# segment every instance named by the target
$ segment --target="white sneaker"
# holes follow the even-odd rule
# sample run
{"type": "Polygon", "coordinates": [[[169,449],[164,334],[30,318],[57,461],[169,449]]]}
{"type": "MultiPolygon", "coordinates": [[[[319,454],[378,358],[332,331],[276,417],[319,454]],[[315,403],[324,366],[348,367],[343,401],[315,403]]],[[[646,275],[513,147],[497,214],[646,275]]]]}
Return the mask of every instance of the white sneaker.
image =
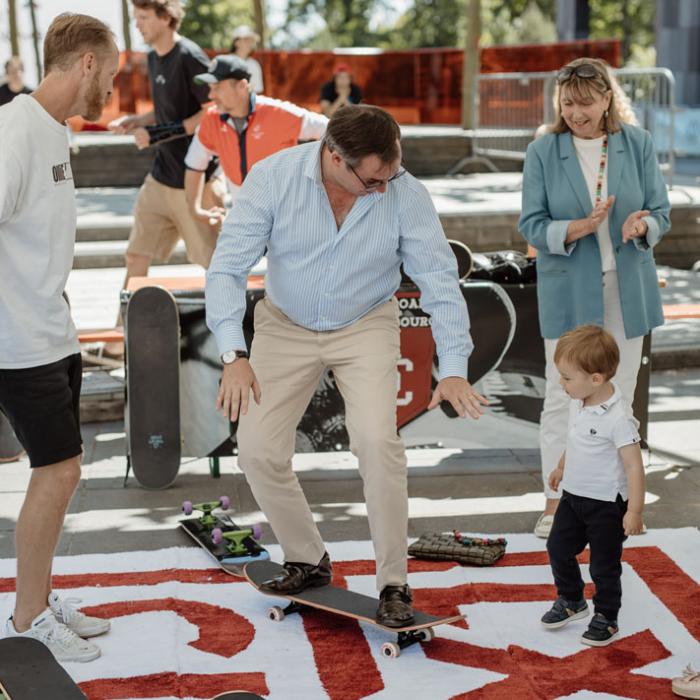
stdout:
{"type": "Polygon", "coordinates": [[[534,529],[534,533],[538,538],[547,539],[550,533],[554,519],[554,515],[550,515],[542,513],[538,519],[534,529]]]}
{"type": "Polygon", "coordinates": [[[78,610],[76,605],[82,601],[77,598],[68,598],[63,600],[53,591],[49,596],[48,600],[49,606],[58,622],[65,625],[81,638],[89,638],[106,633],[110,628],[110,621],[105,619],[88,616],[78,610]]]}
{"type": "Polygon", "coordinates": [[[15,629],[12,618],[7,621],[6,628],[6,636],[10,637],[14,636],[34,638],[46,645],[59,662],[86,662],[91,661],[99,657],[101,653],[99,647],[89,641],[83,640],[65,625],[57,621],[51,609],[47,608],[44,612],[35,618],[27,631],[19,633],[15,629]]]}

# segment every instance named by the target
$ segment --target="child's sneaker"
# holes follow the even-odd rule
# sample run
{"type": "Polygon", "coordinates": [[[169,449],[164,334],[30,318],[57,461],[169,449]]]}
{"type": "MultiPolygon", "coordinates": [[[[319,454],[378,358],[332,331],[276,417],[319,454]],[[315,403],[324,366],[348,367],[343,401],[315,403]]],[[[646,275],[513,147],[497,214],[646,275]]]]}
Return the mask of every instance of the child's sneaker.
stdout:
{"type": "Polygon", "coordinates": [[[51,610],[47,609],[34,619],[30,627],[27,631],[20,633],[16,631],[11,617],[6,623],[6,636],[10,637],[14,636],[34,638],[46,645],[59,662],[86,662],[94,660],[100,656],[100,649],[94,643],[82,639],[65,625],[58,622],[51,610]]]}
{"type": "Polygon", "coordinates": [[[541,619],[543,626],[550,629],[554,629],[562,627],[574,620],[587,617],[589,613],[588,606],[585,600],[581,600],[576,602],[559,597],[554,603],[552,607],[541,619]]]}
{"type": "Polygon", "coordinates": [[[555,516],[543,513],[539,517],[533,531],[538,538],[544,539],[548,538],[552,528],[555,516]]]}
{"type": "Polygon", "coordinates": [[[105,619],[94,617],[90,617],[79,611],[76,606],[80,599],[74,598],[68,598],[63,600],[53,591],[48,598],[49,606],[58,622],[65,625],[80,637],[85,638],[92,637],[106,633],[110,628],[110,621],[105,619]]]}
{"type": "Polygon", "coordinates": [[[600,613],[595,613],[587,629],[583,634],[581,638],[581,642],[590,646],[597,646],[601,647],[609,644],[619,635],[619,629],[616,621],[609,620],[600,613]]]}
{"type": "Polygon", "coordinates": [[[683,676],[672,680],[672,689],[675,694],[685,698],[700,699],[700,673],[694,671],[689,664],[683,672],[683,676]]]}

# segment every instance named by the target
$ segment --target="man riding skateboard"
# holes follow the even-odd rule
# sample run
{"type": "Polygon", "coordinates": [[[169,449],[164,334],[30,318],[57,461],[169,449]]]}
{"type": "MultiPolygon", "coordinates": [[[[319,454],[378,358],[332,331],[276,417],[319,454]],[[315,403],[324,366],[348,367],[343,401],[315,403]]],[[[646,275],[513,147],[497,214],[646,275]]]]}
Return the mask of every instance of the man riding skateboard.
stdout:
{"type": "Polygon", "coordinates": [[[290,594],[331,582],[331,563],[292,466],[296,427],[325,369],[330,368],[344,400],[352,452],[358,457],[377,562],[377,585],[380,595],[377,622],[400,628],[413,620],[412,597],[407,582],[407,468],[405,450],[396,428],[397,364],[400,353],[398,303],[393,295],[401,281],[401,263],[422,291],[422,306],[431,316],[439,363],[439,380],[428,408],[446,399],[460,416],[479,417],[486,400],[467,383],[467,360],[472,349],[467,308],[459,287],[456,263],[426,188],[401,167],[400,129],[392,116],[377,107],[362,105],[341,108],[330,120],[323,140],[281,151],[253,166],[225,223],[207,275],[206,293],[207,323],[216,336],[224,367],[216,405],[232,420],[238,419],[239,463],[285,554],[284,573],[263,584],[262,591],[290,594]],[[242,328],[248,272],[267,250],[266,298],[255,306],[255,333],[249,360],[242,328]]]}
{"type": "Polygon", "coordinates": [[[209,86],[209,97],[216,105],[207,111],[198,128],[186,156],[185,194],[193,216],[203,224],[223,219],[224,213],[222,209],[206,209],[201,205],[205,173],[213,158],[218,156],[227,179],[229,191],[235,197],[250,168],[258,161],[284,148],[296,145],[299,140],[313,140],[323,137],[328,120],[325,116],[306,110],[291,103],[255,94],[250,83],[251,77],[248,66],[242,58],[232,54],[215,57],[211,63],[208,72],[195,76],[195,82],[209,86]]]}
{"type": "Polygon", "coordinates": [[[0,109],[0,318],[0,409],[6,414],[29,457],[32,473],[15,532],[17,561],[16,600],[13,616],[7,621],[6,635],[32,637],[46,644],[59,661],[89,661],[101,655],[98,646],[83,639],[108,631],[109,621],[84,616],[69,599],[62,600],[51,589],[52,560],[69,503],[80,479],[82,444],[79,421],[79,403],[82,374],[80,347],[63,289],[73,262],[76,218],[75,192],[71,170],[66,119],[77,114],[89,121],[97,121],[112,93],[113,80],[118,70],[118,52],[113,35],[103,22],[83,14],[60,14],[49,27],[44,44],[44,79],[32,95],[20,95],[0,109]]]}

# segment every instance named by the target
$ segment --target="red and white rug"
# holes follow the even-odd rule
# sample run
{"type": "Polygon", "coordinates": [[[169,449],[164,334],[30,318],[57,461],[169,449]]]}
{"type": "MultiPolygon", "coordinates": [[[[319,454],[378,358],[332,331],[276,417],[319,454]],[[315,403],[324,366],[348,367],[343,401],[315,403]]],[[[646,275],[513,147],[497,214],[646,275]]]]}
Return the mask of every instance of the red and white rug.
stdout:
{"type": "MultiPolygon", "coordinates": [[[[691,528],[653,531],[631,540],[625,550],[620,640],[605,648],[587,648],[578,641],[586,621],[576,622],[557,632],[542,631],[538,620],[555,595],[543,542],[529,535],[508,535],[508,554],[492,569],[467,568],[449,563],[410,561],[410,580],[417,607],[436,614],[461,612],[467,615],[464,625],[438,627],[436,640],[404,650],[399,660],[381,657],[380,646],[390,636],[375,628],[316,612],[292,616],[279,623],[268,620],[265,613],[272,600],[214,568],[204,551],[192,548],[57,558],[53,586],[64,595],[81,597],[92,614],[112,618],[112,631],[98,640],[103,656],[89,664],[66,664],[66,668],[91,700],[209,698],[228,689],[247,689],[276,700],[360,700],[446,699],[523,700],[630,698],[641,700],[673,699],[668,679],[679,674],[687,662],[700,665],[700,532],[691,528]]],[[[374,566],[369,542],[330,543],[337,583],[367,594],[374,594],[374,566]]],[[[8,617],[13,602],[14,560],[0,560],[0,613],[8,617]]],[[[271,547],[272,558],[279,558],[278,548],[271,547]]]]}

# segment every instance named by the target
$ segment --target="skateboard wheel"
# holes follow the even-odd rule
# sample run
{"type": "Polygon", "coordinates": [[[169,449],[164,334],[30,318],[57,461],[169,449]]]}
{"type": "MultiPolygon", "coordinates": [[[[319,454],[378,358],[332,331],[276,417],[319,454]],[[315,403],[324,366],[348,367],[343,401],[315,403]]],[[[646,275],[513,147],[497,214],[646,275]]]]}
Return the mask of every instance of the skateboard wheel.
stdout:
{"type": "Polygon", "coordinates": [[[400,656],[401,650],[398,644],[391,642],[387,642],[382,645],[381,649],[382,655],[388,658],[397,658],[400,656]]]}
{"type": "Polygon", "coordinates": [[[213,528],[211,535],[212,542],[215,544],[220,544],[223,540],[223,531],[219,528],[213,528]]]}
{"type": "Polygon", "coordinates": [[[228,510],[230,506],[230,499],[229,497],[224,495],[220,497],[219,501],[220,503],[220,507],[224,510],[228,510]]]}
{"type": "Polygon", "coordinates": [[[258,540],[262,539],[262,529],[261,525],[256,523],[252,527],[252,535],[253,539],[258,540]]]}
{"type": "Polygon", "coordinates": [[[285,616],[284,610],[278,606],[274,606],[268,609],[267,614],[270,620],[278,622],[283,620],[285,616]]]}
{"type": "Polygon", "coordinates": [[[192,502],[187,500],[183,502],[182,506],[182,510],[185,515],[191,515],[193,511],[193,506],[192,502]]]}
{"type": "Polygon", "coordinates": [[[435,633],[433,628],[425,628],[419,631],[419,635],[421,642],[428,642],[432,641],[435,637],[435,633]]]}

